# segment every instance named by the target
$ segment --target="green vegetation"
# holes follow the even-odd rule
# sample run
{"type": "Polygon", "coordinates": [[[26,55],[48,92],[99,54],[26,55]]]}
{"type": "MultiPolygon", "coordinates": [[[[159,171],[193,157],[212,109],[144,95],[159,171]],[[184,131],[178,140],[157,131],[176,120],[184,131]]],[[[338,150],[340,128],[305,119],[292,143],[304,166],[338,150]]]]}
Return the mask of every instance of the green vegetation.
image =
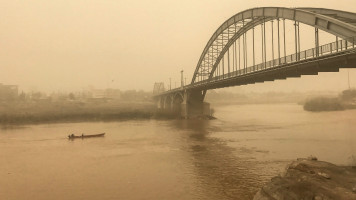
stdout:
{"type": "Polygon", "coordinates": [[[318,97],[311,99],[306,101],[304,105],[304,110],[311,111],[328,111],[343,110],[344,108],[341,102],[338,98],[337,98],[318,97]]]}
{"type": "Polygon", "coordinates": [[[356,99],[356,91],[355,89],[351,89],[349,90],[345,90],[338,96],[340,97],[317,97],[307,100],[304,104],[304,110],[311,111],[332,111],[348,109],[352,109],[356,108],[356,103],[355,105],[356,99]]]}
{"type": "Polygon", "coordinates": [[[148,119],[154,116],[155,108],[154,104],[149,102],[138,102],[134,103],[130,102],[91,102],[87,103],[71,101],[65,101],[61,102],[3,102],[0,106],[0,124],[4,125],[11,124],[30,124],[43,123],[66,122],[95,121],[109,121],[116,120],[139,119],[148,119]]]}
{"type": "Polygon", "coordinates": [[[81,92],[70,93],[54,92],[48,94],[41,92],[32,91],[26,93],[22,92],[16,96],[12,95],[7,97],[4,93],[0,98],[0,125],[36,124],[41,123],[72,122],[89,121],[107,121],[116,120],[139,119],[148,119],[155,116],[156,109],[154,104],[150,101],[151,97],[151,92],[139,91],[134,90],[122,91],[115,89],[96,89],[92,87],[88,87],[81,92]]]}
{"type": "Polygon", "coordinates": [[[345,101],[351,101],[356,98],[356,89],[348,89],[350,90],[345,90],[341,93],[340,98],[345,101]]]}

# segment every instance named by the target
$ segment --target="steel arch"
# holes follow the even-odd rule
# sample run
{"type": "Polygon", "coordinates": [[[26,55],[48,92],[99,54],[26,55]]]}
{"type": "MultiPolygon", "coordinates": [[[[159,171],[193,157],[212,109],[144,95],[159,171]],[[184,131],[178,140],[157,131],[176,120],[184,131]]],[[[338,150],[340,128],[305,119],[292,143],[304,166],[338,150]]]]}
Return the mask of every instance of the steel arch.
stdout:
{"type": "Polygon", "coordinates": [[[271,7],[264,7],[262,8],[255,8],[246,10],[236,14],[224,22],[215,32],[211,37],[205,47],[201,55],[192,78],[191,84],[200,81],[196,79],[198,74],[202,76],[206,79],[211,79],[218,64],[232,44],[243,34],[259,24],[275,19],[284,19],[291,20],[306,24],[345,39],[356,36],[356,13],[347,12],[338,10],[319,8],[293,8],[271,7]],[[231,34],[231,29],[234,29],[232,36],[231,34]]]}

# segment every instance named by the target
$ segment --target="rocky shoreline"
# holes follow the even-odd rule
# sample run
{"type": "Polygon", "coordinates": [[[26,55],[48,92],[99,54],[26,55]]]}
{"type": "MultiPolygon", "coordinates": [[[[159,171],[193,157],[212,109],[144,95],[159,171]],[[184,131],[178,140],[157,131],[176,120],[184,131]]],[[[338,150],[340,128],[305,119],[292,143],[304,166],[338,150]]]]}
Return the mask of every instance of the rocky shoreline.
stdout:
{"type": "Polygon", "coordinates": [[[272,178],[271,181],[261,188],[254,197],[253,200],[297,200],[301,199],[312,200],[356,200],[356,167],[346,166],[339,166],[323,161],[319,161],[314,157],[310,157],[306,159],[298,159],[290,164],[283,175],[272,178]]]}

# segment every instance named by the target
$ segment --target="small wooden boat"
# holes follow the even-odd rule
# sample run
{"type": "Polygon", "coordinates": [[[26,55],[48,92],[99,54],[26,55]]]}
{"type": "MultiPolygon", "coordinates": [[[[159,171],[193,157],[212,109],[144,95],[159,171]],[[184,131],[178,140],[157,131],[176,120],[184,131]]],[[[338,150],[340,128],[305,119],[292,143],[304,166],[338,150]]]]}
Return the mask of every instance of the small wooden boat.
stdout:
{"type": "Polygon", "coordinates": [[[73,134],[68,135],[69,140],[70,139],[83,138],[81,139],[86,138],[98,137],[102,137],[106,134],[105,133],[102,133],[98,134],[86,135],[84,134],[77,136],[73,134]]]}

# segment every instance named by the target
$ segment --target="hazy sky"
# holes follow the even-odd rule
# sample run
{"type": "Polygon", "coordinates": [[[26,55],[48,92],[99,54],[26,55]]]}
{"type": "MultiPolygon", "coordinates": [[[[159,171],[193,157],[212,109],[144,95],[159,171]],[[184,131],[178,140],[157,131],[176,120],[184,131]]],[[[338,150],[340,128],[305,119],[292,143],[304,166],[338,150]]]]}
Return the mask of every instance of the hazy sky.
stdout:
{"type": "MultiPolygon", "coordinates": [[[[356,12],[356,5],[353,0],[258,0],[146,0],[38,0],[30,1],[8,0],[0,0],[0,83],[20,85],[20,90],[28,91],[34,89],[48,91],[75,91],[91,85],[100,88],[137,89],[152,90],[154,82],[163,81],[167,83],[172,76],[173,83],[179,80],[182,68],[189,82],[201,53],[207,42],[216,29],[227,19],[238,12],[254,7],[272,6],[291,7],[324,7],[356,12]]],[[[347,69],[337,73],[324,73],[318,76],[309,76],[305,78],[280,81],[239,87],[244,90],[280,90],[284,91],[293,90],[339,90],[347,87],[347,69]]],[[[352,86],[356,87],[356,70],[349,70],[352,86]]]]}

